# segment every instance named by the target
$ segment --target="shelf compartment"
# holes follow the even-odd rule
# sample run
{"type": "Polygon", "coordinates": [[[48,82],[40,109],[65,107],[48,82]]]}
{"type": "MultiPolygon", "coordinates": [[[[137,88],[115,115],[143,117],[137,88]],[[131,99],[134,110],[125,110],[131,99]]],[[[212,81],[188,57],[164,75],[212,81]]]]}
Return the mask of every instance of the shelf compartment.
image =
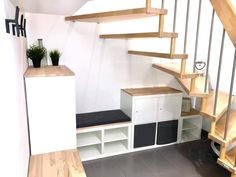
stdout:
{"type": "Polygon", "coordinates": [[[187,130],[183,130],[182,133],[182,138],[181,142],[185,142],[192,141],[200,139],[201,131],[201,129],[191,129],[187,130]]]}
{"type": "Polygon", "coordinates": [[[120,141],[120,140],[124,140],[128,139],[128,127],[123,127],[119,128],[111,129],[106,129],[104,133],[104,141],[105,143],[109,142],[120,141]]]}
{"type": "Polygon", "coordinates": [[[128,140],[120,140],[122,141],[109,142],[104,144],[104,154],[106,155],[117,154],[122,153],[128,151],[128,140]]]}
{"type": "Polygon", "coordinates": [[[101,131],[92,131],[94,132],[89,132],[81,133],[77,134],[77,147],[81,147],[93,145],[100,144],[101,142],[101,131]]]}
{"type": "Polygon", "coordinates": [[[183,121],[183,125],[182,130],[186,130],[198,128],[197,126],[190,121],[183,121]]]}
{"type": "Polygon", "coordinates": [[[88,160],[94,159],[100,157],[101,155],[101,145],[90,145],[92,146],[81,147],[77,148],[80,154],[80,156],[83,161],[88,160]]]}
{"type": "Polygon", "coordinates": [[[202,124],[202,119],[199,117],[192,117],[194,118],[189,118],[183,119],[183,125],[182,130],[195,129],[201,129],[202,127],[201,128],[202,124]]]}

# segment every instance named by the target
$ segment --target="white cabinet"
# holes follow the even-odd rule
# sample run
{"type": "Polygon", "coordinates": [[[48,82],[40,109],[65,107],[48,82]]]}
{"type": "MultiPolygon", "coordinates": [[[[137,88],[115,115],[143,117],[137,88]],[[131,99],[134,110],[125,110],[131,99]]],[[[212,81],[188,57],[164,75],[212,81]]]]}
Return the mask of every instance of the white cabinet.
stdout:
{"type": "Polygon", "coordinates": [[[132,147],[135,148],[151,147],[155,147],[162,142],[168,142],[177,141],[177,137],[178,133],[177,131],[178,127],[178,122],[181,113],[182,93],[181,91],[172,88],[166,87],[153,87],[149,88],[123,89],[121,92],[121,110],[131,117],[132,121],[132,147]],[[168,127],[169,133],[164,137],[167,141],[163,140],[158,134],[166,134],[161,132],[161,128],[166,129],[162,127],[168,127]],[[159,131],[157,127],[160,127],[160,131],[159,131]],[[164,122],[163,123],[159,125],[160,122],[164,122]]]}
{"type": "Polygon", "coordinates": [[[132,118],[132,122],[136,125],[149,123],[167,121],[177,119],[180,117],[181,111],[182,96],[182,92],[175,89],[170,88],[166,87],[154,87],[150,88],[128,89],[123,89],[121,92],[121,108],[123,112],[124,112],[132,118]]]}
{"type": "Polygon", "coordinates": [[[74,73],[64,66],[48,66],[50,67],[38,68],[28,68],[24,76],[25,80],[27,101],[28,113],[29,127],[30,137],[31,151],[32,155],[63,150],[76,148],[76,127],[75,94],[75,78],[74,73]]]}

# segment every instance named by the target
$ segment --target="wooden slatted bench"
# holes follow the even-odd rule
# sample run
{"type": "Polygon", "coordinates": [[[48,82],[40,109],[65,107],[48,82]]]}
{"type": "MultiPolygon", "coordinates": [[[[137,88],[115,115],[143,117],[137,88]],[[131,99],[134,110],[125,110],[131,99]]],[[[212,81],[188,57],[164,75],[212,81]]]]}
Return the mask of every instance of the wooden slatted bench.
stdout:
{"type": "Polygon", "coordinates": [[[30,157],[30,161],[28,177],[86,177],[86,175],[81,161],[80,158],[79,152],[75,149],[73,150],[68,150],[37,155],[34,155],[30,157]]]}

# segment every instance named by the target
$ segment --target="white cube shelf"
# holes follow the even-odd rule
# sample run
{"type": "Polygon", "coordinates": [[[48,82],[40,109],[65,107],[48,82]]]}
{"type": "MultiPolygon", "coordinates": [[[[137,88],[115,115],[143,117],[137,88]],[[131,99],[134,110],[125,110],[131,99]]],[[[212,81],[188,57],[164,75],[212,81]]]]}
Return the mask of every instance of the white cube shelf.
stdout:
{"type": "Polygon", "coordinates": [[[78,128],[77,131],[77,146],[81,156],[81,160],[84,161],[100,158],[124,153],[129,152],[130,148],[131,130],[131,122],[124,122],[126,123],[121,123],[109,124],[98,126],[82,128],[78,128]]]}

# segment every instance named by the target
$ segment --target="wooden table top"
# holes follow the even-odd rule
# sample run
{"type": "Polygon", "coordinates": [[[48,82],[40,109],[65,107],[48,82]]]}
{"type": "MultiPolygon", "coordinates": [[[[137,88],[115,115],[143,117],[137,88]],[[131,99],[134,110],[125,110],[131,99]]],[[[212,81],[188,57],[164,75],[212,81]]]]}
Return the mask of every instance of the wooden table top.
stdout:
{"type": "Polygon", "coordinates": [[[136,88],[126,89],[122,89],[123,91],[132,96],[141,96],[152,95],[169,94],[182,93],[182,91],[172,88],[168,87],[147,87],[145,88],[136,88]]]}
{"type": "Polygon", "coordinates": [[[28,78],[29,77],[47,77],[64,76],[73,76],[75,75],[73,71],[72,71],[67,67],[63,65],[59,65],[61,66],[47,66],[39,68],[37,68],[29,67],[26,71],[24,75],[24,77],[28,78]]]}

